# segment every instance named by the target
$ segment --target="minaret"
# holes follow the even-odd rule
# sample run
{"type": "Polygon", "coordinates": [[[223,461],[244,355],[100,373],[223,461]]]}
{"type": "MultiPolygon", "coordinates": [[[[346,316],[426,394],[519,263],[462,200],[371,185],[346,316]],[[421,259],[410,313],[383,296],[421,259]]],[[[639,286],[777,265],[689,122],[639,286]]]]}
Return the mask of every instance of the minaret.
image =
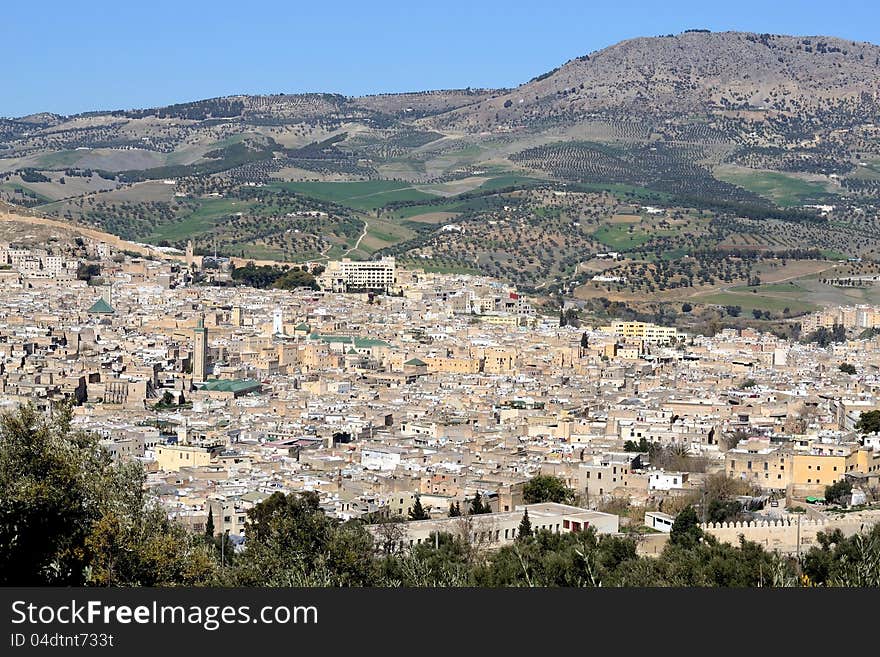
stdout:
{"type": "Polygon", "coordinates": [[[280,306],[276,306],[273,313],[273,327],[272,331],[273,335],[279,335],[283,334],[283,325],[282,310],[280,306]]]}
{"type": "Polygon", "coordinates": [[[191,268],[194,262],[194,246],[192,240],[188,240],[186,245],[185,258],[186,263],[187,267],[191,268]]]}
{"type": "Polygon", "coordinates": [[[232,326],[238,327],[242,327],[242,310],[241,306],[235,306],[232,308],[231,321],[232,326]]]}
{"type": "Polygon", "coordinates": [[[193,382],[204,382],[206,378],[207,352],[207,329],[204,325],[204,318],[201,316],[194,331],[193,368],[193,382]]]}
{"type": "Polygon", "coordinates": [[[182,425],[178,425],[177,429],[178,445],[189,445],[188,434],[188,423],[186,418],[184,416],[184,421],[182,425]]]}

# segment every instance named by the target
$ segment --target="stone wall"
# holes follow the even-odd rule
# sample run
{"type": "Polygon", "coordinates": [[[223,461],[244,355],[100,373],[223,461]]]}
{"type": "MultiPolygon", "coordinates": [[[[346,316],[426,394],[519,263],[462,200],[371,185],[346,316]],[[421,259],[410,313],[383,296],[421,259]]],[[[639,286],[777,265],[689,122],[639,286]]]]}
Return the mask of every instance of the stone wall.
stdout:
{"type": "MultiPolygon", "coordinates": [[[[699,525],[702,529],[722,542],[738,545],[741,534],[746,540],[757,543],[767,550],[792,555],[797,554],[799,542],[801,554],[818,544],[816,537],[819,532],[828,533],[838,529],[847,537],[870,530],[876,523],[880,522],[880,511],[866,511],[842,514],[821,519],[792,515],[782,519],[773,519],[745,522],[708,523],[699,525]]],[[[659,555],[668,539],[668,534],[651,534],[639,538],[637,553],[644,556],[654,556],[659,555]]]]}

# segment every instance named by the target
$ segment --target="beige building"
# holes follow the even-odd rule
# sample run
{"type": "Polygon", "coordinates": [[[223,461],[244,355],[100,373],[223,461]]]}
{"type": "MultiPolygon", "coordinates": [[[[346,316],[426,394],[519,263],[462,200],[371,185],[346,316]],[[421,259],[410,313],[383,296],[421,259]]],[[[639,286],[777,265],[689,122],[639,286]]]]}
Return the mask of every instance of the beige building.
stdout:
{"type": "Polygon", "coordinates": [[[396,285],[396,264],[393,256],[375,261],[353,261],[349,259],[328,262],[325,271],[318,277],[317,282],[323,290],[329,290],[335,292],[344,292],[352,290],[381,290],[389,293],[396,285]]]}

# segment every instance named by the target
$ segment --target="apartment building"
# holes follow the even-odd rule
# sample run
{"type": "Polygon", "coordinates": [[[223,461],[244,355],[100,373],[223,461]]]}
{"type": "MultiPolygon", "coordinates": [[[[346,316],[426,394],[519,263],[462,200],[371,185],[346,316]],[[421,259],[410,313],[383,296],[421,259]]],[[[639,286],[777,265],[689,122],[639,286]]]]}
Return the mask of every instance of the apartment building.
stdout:
{"type": "Polygon", "coordinates": [[[322,289],[334,292],[341,292],[371,290],[377,290],[389,292],[394,289],[396,282],[396,266],[394,257],[389,257],[374,261],[353,261],[349,259],[328,262],[325,270],[317,279],[318,283],[322,289]]]}

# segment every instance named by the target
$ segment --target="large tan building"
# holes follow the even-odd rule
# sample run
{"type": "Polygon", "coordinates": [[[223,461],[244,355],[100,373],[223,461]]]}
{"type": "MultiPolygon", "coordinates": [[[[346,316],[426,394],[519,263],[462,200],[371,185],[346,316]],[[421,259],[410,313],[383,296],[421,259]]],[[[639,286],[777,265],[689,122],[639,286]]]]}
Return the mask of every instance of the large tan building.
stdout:
{"type": "Polygon", "coordinates": [[[678,330],[673,327],[668,327],[656,325],[651,323],[639,322],[614,321],[610,325],[602,327],[598,330],[620,337],[631,339],[638,339],[654,343],[665,343],[675,341],[679,336],[678,330]]]}
{"type": "Polygon", "coordinates": [[[316,279],[322,289],[337,292],[344,292],[354,290],[381,290],[387,292],[394,288],[396,281],[396,265],[393,256],[375,261],[352,261],[348,259],[328,262],[325,271],[316,279]]]}

